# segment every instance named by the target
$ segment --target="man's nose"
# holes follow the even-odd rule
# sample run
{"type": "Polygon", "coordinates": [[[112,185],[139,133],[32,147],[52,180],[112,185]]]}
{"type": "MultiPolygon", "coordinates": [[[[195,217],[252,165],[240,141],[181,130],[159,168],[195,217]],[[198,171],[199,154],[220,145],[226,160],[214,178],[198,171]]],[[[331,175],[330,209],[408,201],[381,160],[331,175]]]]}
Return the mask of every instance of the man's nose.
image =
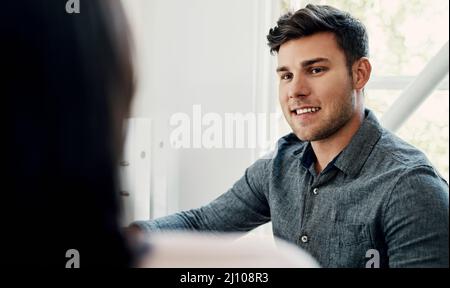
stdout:
{"type": "Polygon", "coordinates": [[[304,77],[294,77],[290,83],[289,82],[288,93],[289,98],[293,98],[302,97],[308,96],[310,93],[310,89],[308,84],[304,77]]]}

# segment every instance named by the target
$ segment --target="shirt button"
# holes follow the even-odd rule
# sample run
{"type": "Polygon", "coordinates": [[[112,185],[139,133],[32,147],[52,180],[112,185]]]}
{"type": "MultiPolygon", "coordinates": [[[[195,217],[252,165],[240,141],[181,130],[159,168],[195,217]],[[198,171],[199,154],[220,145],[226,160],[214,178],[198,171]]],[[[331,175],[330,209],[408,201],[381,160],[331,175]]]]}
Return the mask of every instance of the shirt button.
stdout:
{"type": "Polygon", "coordinates": [[[316,195],[317,195],[319,190],[317,189],[319,188],[314,188],[313,190],[313,194],[316,195]]]}
{"type": "Polygon", "coordinates": [[[303,243],[307,243],[308,241],[308,237],[305,235],[304,234],[301,238],[301,240],[303,243]]]}

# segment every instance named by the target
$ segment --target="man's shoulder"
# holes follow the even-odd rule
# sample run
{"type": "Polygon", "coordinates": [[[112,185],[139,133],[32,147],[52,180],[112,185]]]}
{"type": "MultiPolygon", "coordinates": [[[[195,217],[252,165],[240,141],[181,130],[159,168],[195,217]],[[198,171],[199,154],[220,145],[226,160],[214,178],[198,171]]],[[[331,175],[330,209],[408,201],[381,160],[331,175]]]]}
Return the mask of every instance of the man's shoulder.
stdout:
{"type": "Polygon", "coordinates": [[[432,165],[425,154],[418,148],[407,142],[390,132],[386,130],[384,130],[377,144],[374,148],[374,158],[381,160],[387,164],[394,167],[405,169],[410,169],[416,167],[428,166],[432,167],[432,165]]]}
{"type": "Polygon", "coordinates": [[[251,166],[251,170],[265,171],[266,172],[272,171],[272,169],[278,169],[292,165],[296,162],[292,161],[304,150],[308,143],[300,140],[292,133],[291,133],[278,139],[275,147],[261,157],[251,166]]]}
{"type": "Polygon", "coordinates": [[[299,139],[297,137],[294,133],[290,133],[280,138],[276,143],[276,147],[261,157],[260,159],[265,160],[273,160],[280,157],[284,158],[287,156],[293,156],[304,150],[303,149],[307,146],[308,142],[302,141],[299,139]]]}

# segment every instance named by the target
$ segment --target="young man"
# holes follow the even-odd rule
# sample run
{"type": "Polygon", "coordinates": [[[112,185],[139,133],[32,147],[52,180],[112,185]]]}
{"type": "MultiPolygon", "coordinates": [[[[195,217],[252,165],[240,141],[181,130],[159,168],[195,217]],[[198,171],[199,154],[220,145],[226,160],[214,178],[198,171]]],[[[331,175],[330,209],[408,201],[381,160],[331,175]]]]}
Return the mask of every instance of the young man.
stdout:
{"type": "Polygon", "coordinates": [[[309,5],[295,13],[282,16],[268,35],[270,50],[278,54],[279,98],[282,110],[294,133],[281,138],[272,158],[259,160],[246,170],[245,175],[227,192],[208,205],[152,221],[141,221],[133,224],[134,229],[151,230],[186,229],[214,231],[248,231],[271,220],[274,235],[292,242],[311,253],[323,267],[365,267],[370,260],[373,267],[448,267],[448,185],[437,173],[422,153],[382,128],[371,111],[364,108],[364,88],[371,75],[371,65],[368,59],[368,38],[364,26],[350,15],[328,6],[309,5]]]}

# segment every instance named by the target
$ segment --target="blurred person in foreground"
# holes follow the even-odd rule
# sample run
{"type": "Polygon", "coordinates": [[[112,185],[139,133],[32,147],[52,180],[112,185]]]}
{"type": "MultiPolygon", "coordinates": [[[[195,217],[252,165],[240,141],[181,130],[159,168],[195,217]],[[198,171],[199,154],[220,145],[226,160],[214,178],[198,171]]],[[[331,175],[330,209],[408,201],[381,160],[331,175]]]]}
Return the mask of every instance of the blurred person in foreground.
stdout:
{"type": "MultiPolygon", "coordinates": [[[[67,14],[65,1],[8,0],[2,1],[0,14],[2,46],[2,78],[1,93],[7,117],[5,144],[6,167],[3,185],[7,187],[2,200],[6,209],[3,228],[8,236],[3,238],[2,253],[3,264],[13,267],[55,267],[64,268],[68,262],[78,254],[80,267],[128,267],[133,264],[133,254],[128,248],[119,226],[120,209],[116,169],[123,142],[122,121],[128,114],[133,91],[133,73],[128,28],[120,2],[115,0],[80,0],[80,14],[67,14]]],[[[75,262],[71,267],[78,266],[75,262]]]]}

